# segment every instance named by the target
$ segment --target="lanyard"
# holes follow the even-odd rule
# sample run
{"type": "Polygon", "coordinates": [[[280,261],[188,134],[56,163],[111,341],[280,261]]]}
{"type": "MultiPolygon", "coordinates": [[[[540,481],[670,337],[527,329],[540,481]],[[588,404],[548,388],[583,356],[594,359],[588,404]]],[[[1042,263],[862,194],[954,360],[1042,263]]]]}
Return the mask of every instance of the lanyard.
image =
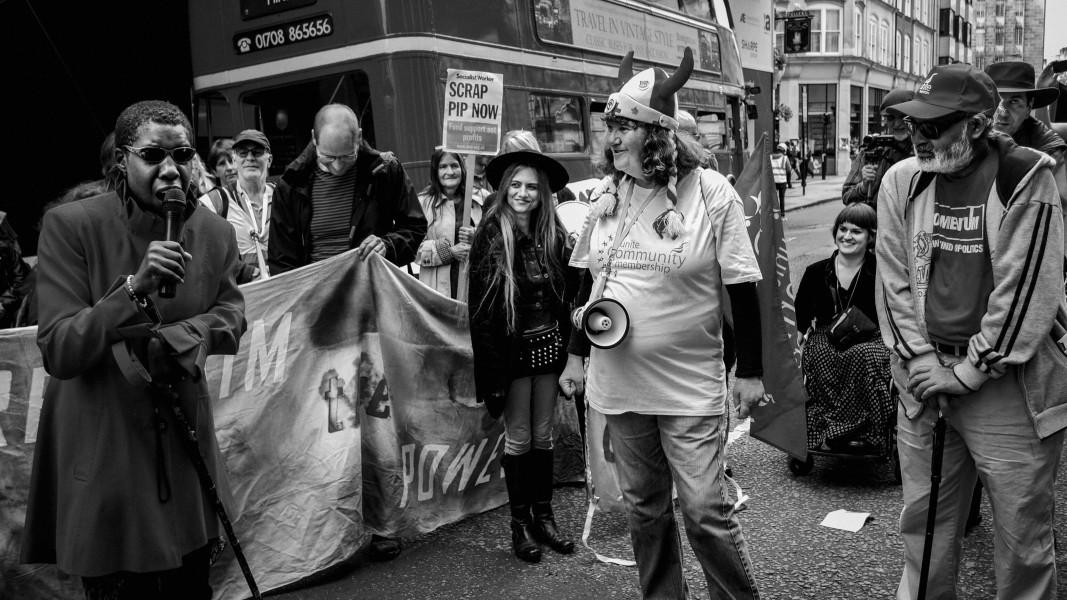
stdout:
{"type": "Polygon", "coordinates": [[[260,212],[258,225],[255,211],[245,191],[238,186],[237,200],[243,210],[249,215],[252,226],[252,235],[257,244],[259,244],[262,233],[266,230],[268,221],[268,213],[272,198],[272,190],[266,187],[264,188],[263,199],[263,205],[260,212]]]}
{"type": "Polygon", "coordinates": [[[662,189],[662,185],[655,188],[646,198],[630,222],[626,220],[630,204],[636,185],[636,181],[631,181],[631,185],[619,212],[619,224],[616,230],[614,242],[609,253],[608,261],[599,274],[596,285],[590,300],[594,301],[601,298],[605,290],[608,276],[610,275],[615,255],[623,240],[628,234],[630,230],[650,203],[653,198],[657,196],[662,189]]]}

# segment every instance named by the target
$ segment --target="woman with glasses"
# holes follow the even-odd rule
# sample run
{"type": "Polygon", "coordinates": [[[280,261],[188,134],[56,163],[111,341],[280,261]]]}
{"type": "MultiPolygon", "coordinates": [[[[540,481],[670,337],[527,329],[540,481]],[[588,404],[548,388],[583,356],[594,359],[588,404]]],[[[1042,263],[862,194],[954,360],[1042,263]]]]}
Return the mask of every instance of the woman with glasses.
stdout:
{"type": "Polygon", "coordinates": [[[466,172],[462,155],[437,149],[432,156],[430,166],[431,182],[418,196],[428,223],[427,235],[418,248],[416,261],[420,267],[419,280],[441,293],[452,298],[456,297],[459,269],[460,264],[468,259],[474,229],[481,220],[484,199],[488,194],[483,190],[475,187],[471,202],[470,223],[461,224],[466,181],[466,172]]]}
{"type": "Polygon", "coordinates": [[[498,199],[487,211],[475,233],[471,251],[471,273],[468,306],[470,317],[477,399],[485,403],[491,417],[504,417],[505,451],[501,463],[504,468],[511,513],[512,550],[519,559],[537,563],[541,557],[540,541],[563,555],[573,551],[574,543],[558,531],[551,503],[553,484],[553,446],[552,431],[558,393],[557,379],[567,359],[563,344],[570,334],[569,308],[578,288],[578,271],[567,266],[570,253],[567,234],[554,209],[551,195],[564,187],[569,179],[564,167],[548,156],[532,151],[516,151],[495,157],[487,167],[487,178],[497,191],[498,199]]]}
{"type": "Polygon", "coordinates": [[[191,184],[192,134],[188,120],[178,108],[162,101],[137,102],[123,111],[115,125],[117,168],[111,171],[109,192],[49,210],[45,215],[38,250],[39,346],[50,381],[44,393],[21,554],[22,563],[53,563],[64,573],[80,576],[88,600],[152,598],[211,599],[208,572],[221,532],[168,404],[173,393],[196,429],[198,450],[231,517],[236,517],[214,430],[210,397],[206,379],[175,376],[196,363],[196,357],[175,350],[188,347],[203,355],[235,353],[245,328],[243,297],[233,276],[239,253],[230,226],[196,205],[191,184]],[[164,198],[184,199],[185,218],[181,242],[164,241],[164,198]],[[157,294],[164,283],[177,285],[173,299],[157,294]],[[135,357],[155,383],[150,387],[134,367],[135,357]],[[171,342],[167,345],[147,333],[152,325],[171,342]]]}

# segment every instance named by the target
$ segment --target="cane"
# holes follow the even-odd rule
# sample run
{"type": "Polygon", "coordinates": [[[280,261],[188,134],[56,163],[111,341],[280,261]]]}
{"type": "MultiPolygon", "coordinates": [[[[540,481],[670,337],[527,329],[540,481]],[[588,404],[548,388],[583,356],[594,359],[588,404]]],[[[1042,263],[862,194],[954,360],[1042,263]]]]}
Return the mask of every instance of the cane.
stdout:
{"type": "Polygon", "coordinates": [[[933,428],[933,446],[931,466],[931,484],[929,506],[925,534],[923,555],[921,564],[917,600],[925,600],[928,581],[933,540],[943,459],[944,443],[946,426],[943,414],[939,408],[938,416],[933,428]]]}
{"type": "Polygon", "coordinates": [[[211,502],[228,538],[254,600],[260,600],[261,596],[242,549],[204,459],[200,452],[196,432],[190,424],[179,402],[179,397],[169,385],[152,382],[150,388],[157,399],[169,405],[177,423],[185,449],[192,461],[204,491],[211,502]]]}

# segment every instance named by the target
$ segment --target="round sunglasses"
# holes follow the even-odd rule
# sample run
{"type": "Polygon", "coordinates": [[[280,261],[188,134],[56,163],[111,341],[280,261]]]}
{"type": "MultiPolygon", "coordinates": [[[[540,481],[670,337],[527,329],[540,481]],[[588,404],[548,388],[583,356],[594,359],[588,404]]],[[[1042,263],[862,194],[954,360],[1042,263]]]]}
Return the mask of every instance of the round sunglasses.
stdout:
{"type": "Polygon", "coordinates": [[[124,146],[124,149],[137,155],[148,164],[157,164],[163,162],[169,154],[176,164],[186,164],[193,160],[196,155],[196,149],[186,146],[179,147],[168,150],[163,148],[151,146],[143,147],[124,146]]]}

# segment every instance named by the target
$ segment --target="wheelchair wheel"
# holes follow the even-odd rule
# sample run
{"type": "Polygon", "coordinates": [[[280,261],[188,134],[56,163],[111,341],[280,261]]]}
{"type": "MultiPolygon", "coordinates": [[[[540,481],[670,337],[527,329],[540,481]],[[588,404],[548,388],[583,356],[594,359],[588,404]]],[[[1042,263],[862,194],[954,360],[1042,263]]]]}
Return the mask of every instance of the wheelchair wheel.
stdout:
{"type": "Polygon", "coordinates": [[[801,461],[795,458],[790,457],[789,462],[789,470],[796,476],[806,476],[812,472],[814,464],[814,460],[812,455],[808,454],[805,461],[801,461]]]}

